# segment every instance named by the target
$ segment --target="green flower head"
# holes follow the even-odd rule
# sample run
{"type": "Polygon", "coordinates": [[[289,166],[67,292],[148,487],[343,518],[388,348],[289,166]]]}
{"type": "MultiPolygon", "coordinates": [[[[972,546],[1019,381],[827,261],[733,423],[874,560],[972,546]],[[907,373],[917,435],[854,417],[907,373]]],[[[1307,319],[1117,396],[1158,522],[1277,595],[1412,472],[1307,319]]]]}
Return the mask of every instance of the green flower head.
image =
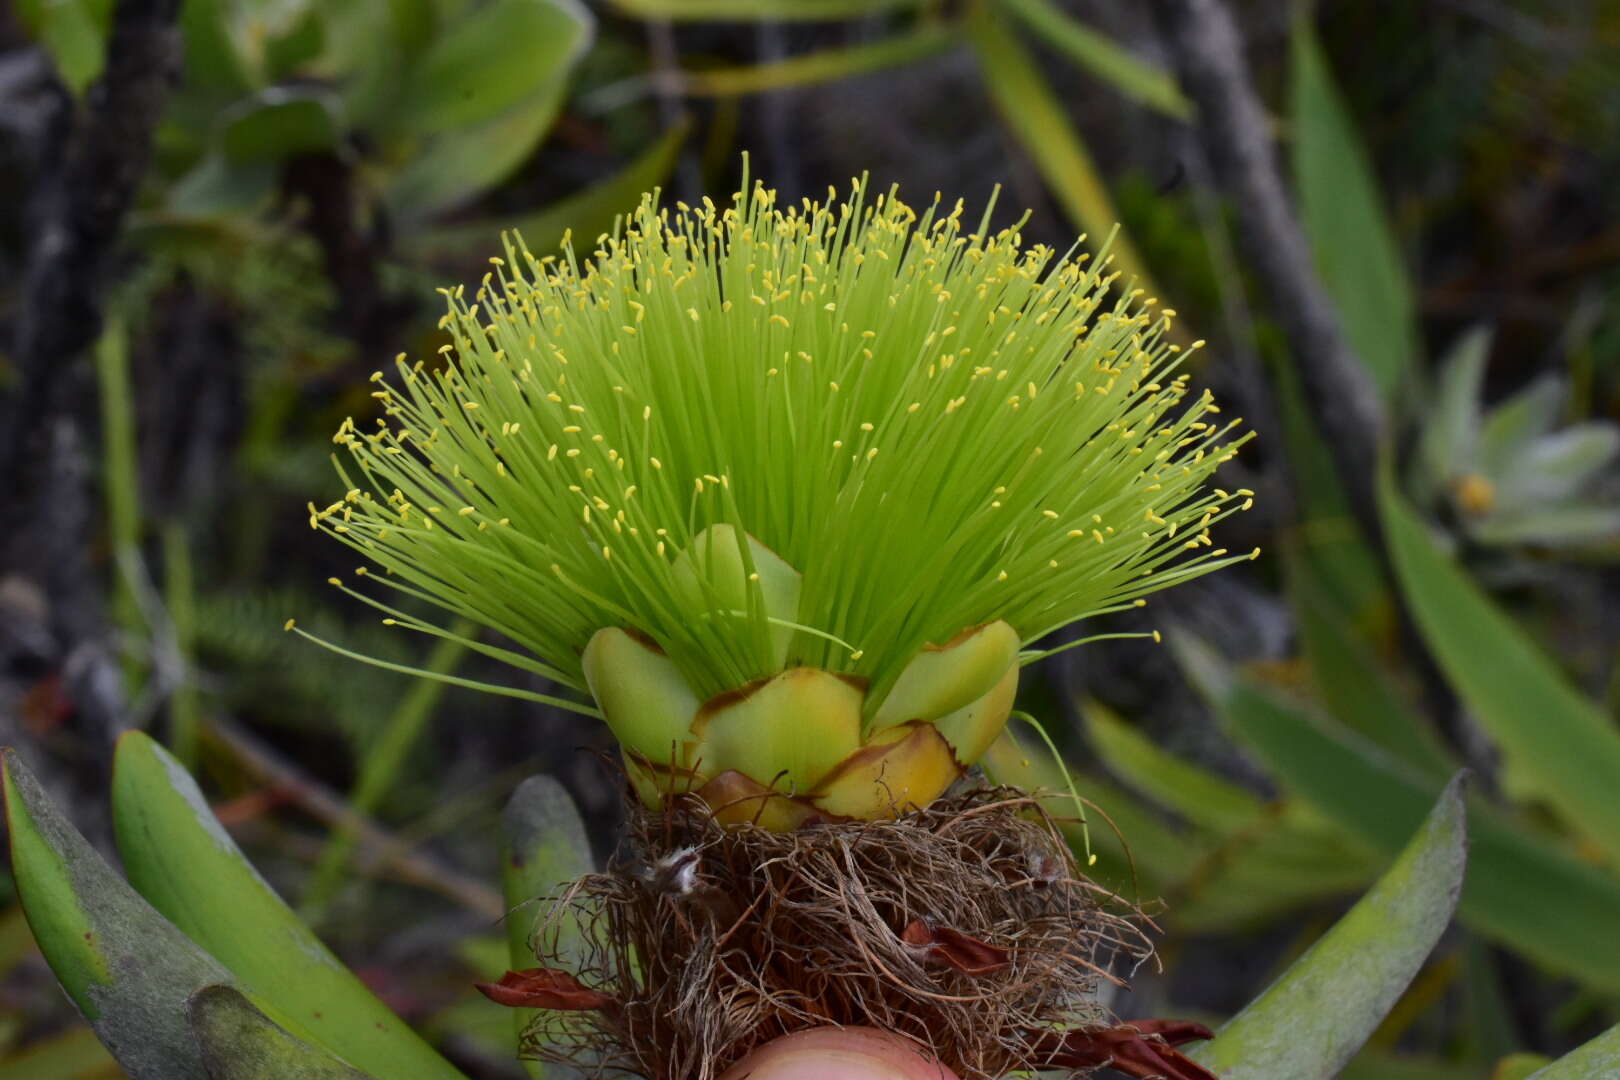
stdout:
{"type": "MultiPolygon", "coordinates": [[[[661,207],[653,195],[583,262],[569,249],[540,259],[514,240],[475,290],[449,289],[444,356],[374,376],[383,419],[342,425],[344,497],[311,517],[385,573],[368,579],[502,633],[516,648],[477,643],[481,651],[592,697],[629,752],[701,784],[734,770],[796,798],[849,771],[847,738],[805,737],[796,716],[840,715],[857,748],[898,744],[917,722],[940,722],[1002,688],[985,728],[1004,725],[1021,648],[1053,631],[1233,561],[1211,538],[1210,525],[1247,504],[1251,493],[1209,486],[1238,444],[1209,394],[1191,395],[1167,332],[1174,314],[1115,286],[1106,261],[1022,243],[1017,227],[995,232],[937,201],[922,214],[857,182],[848,199],[780,207],[772,190],[744,185],[733,206],[661,207]],[[727,710],[755,708],[723,739],[727,710]],[[765,689],[787,702],[759,713],[765,689]],[[748,769],[719,769],[754,753],[748,769]],[[787,728],[776,746],[760,731],[787,728]]],[[[959,769],[994,731],[949,742],[959,769]]],[[[434,624],[385,606],[399,624],[442,635],[434,624]]]]}

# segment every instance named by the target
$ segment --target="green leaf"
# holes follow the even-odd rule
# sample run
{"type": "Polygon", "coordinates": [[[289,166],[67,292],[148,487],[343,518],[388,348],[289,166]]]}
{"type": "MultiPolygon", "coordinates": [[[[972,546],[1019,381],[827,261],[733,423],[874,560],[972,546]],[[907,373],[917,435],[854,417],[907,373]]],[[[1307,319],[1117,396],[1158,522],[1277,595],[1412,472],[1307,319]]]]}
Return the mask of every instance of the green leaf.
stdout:
{"type": "Polygon", "coordinates": [[[1563,379],[1555,374],[1545,374],[1491,410],[1481,426],[1479,470],[1490,476],[1500,475],[1508,470],[1516,459],[1533,441],[1550,432],[1557,421],[1563,405],[1565,391],[1563,379]]]}
{"type": "Polygon", "coordinates": [[[1484,373],[1492,336],[1488,328],[1476,327],[1465,334],[1452,346],[1443,363],[1437,395],[1426,415],[1414,461],[1415,490],[1419,498],[1426,501],[1445,491],[1453,479],[1471,468],[1479,437],[1484,373]]]}
{"type": "Polygon", "coordinates": [[[941,23],[925,23],[907,32],[871,42],[845,47],[831,48],[772,62],[745,66],[683,71],[680,75],[682,91],[691,96],[735,96],[793,87],[801,87],[848,78],[918,61],[945,51],[959,42],[959,38],[941,23]]]}
{"type": "Polygon", "coordinates": [[[162,747],[140,732],[129,732],[118,741],[113,781],[113,814],[119,849],[131,884],[165,916],[278,1010],[278,1021],[290,1017],[297,1031],[356,1065],[385,1077],[462,1078],[457,1072],[367,989],[309,930],[258,875],[214,817],[192,779],[162,747]]]}
{"type": "Polygon", "coordinates": [[[559,81],[547,90],[483,124],[463,130],[451,131],[425,140],[418,154],[389,182],[388,199],[404,217],[421,217],[469,200],[506,179],[528,160],[560,110],[567,84],[559,81]]]}
{"type": "MultiPolygon", "coordinates": [[[[514,792],[502,816],[502,884],[508,911],[506,923],[510,967],[515,971],[535,966],[536,959],[531,937],[537,915],[536,900],[554,896],[566,884],[593,871],[594,866],[583,821],[569,793],[554,778],[542,775],[526,779],[514,792]]],[[[585,950],[580,928],[571,922],[559,927],[558,950],[583,960],[585,950]]],[[[513,1010],[514,1031],[519,1037],[535,1014],[532,1010],[513,1010]]],[[[535,1062],[524,1062],[532,1077],[542,1077],[550,1071],[535,1062]]]]}
{"type": "Polygon", "coordinates": [[[1084,711],[1092,744],[1110,772],[1198,826],[1223,833],[1254,826],[1265,812],[1258,798],[1221,777],[1166,752],[1108,710],[1088,702],[1084,711]]]}
{"type": "Polygon", "coordinates": [[[1136,249],[1123,232],[1115,233],[1119,218],[1105,183],[1056,94],[1041,76],[1038,63],[988,5],[975,5],[964,22],[991,97],[1007,125],[1025,149],[1068,217],[1088,234],[1094,251],[1112,234],[1110,251],[1117,269],[1149,294],[1161,296],[1136,249]]]}
{"type": "Polygon", "coordinates": [[[184,82],[186,86],[230,96],[246,93],[252,85],[247,67],[231,36],[228,24],[230,0],[183,0],[180,13],[180,23],[184,45],[184,82]]]}
{"type": "Polygon", "coordinates": [[[211,1080],[367,1080],[369,1075],[350,1067],[323,1049],[305,1043],[269,1018],[240,993],[229,986],[219,985],[200,988],[188,1001],[189,1018],[211,1080]]]}
{"type": "Polygon", "coordinates": [[[1524,503],[1555,503],[1573,496],[1620,453],[1620,428],[1606,422],[1589,422],[1570,426],[1536,440],[1513,457],[1494,479],[1499,504],[1505,509],[1524,503]]]}
{"type": "Polygon", "coordinates": [[[570,233],[579,247],[612,230],[616,219],[634,209],[643,193],[659,187],[672,170],[690,127],[684,121],[660,137],[650,148],[620,171],[540,210],[514,218],[486,219],[420,230],[412,237],[401,238],[423,256],[486,254],[497,244],[502,231],[510,230],[522,236],[532,253],[543,254],[556,250],[570,233]]]}
{"type": "Polygon", "coordinates": [[[1528,544],[1563,545],[1584,544],[1620,536],[1620,507],[1575,503],[1567,505],[1499,512],[1467,524],[1469,534],[1478,541],[1489,544],[1528,544]]]}
{"type": "Polygon", "coordinates": [[[1335,1077],[1370,1035],[1413,978],[1450,922],[1462,883],[1467,850],[1466,817],[1459,774],[1446,786],[1437,804],[1395,863],[1369,892],[1270,987],[1221,1028],[1214,1040],[1195,1049],[1190,1055],[1228,1080],[1308,1080],[1335,1077]]]}
{"type": "Polygon", "coordinates": [[[1553,1062],[1544,1055],[1526,1052],[1506,1055],[1497,1062],[1491,1073],[1490,1080],[1528,1080],[1539,1071],[1553,1062]]]}
{"type": "Polygon", "coordinates": [[[337,143],[341,128],[326,94],[273,88],[262,93],[239,109],[234,110],[220,133],[220,146],[227,162],[239,165],[284,161],[296,155],[329,148],[337,143]]]}
{"type": "Polygon", "coordinates": [[[210,151],[168,189],[166,212],[181,218],[203,218],[247,215],[268,201],[275,190],[277,179],[274,163],[266,161],[246,163],[228,161],[222,151],[210,151]]]}
{"type": "Polygon", "coordinates": [[[1007,28],[986,8],[978,8],[967,22],[988,90],[1005,121],[1024,147],[1070,219],[1090,236],[1093,249],[1112,234],[1109,250],[1119,270],[1151,295],[1158,292],[1139,254],[1124,232],[1115,233],[1119,218],[1102,177],[1051,87],[1042,78],[1034,59],[1007,28]]]}
{"type": "MultiPolygon", "coordinates": [[[[1611,932],[1615,910],[1620,910],[1620,883],[1597,868],[1562,853],[1544,836],[1516,826],[1477,802],[1473,809],[1470,870],[1460,904],[1461,919],[1482,934],[1553,969],[1608,990],[1620,989],[1620,938],[1611,932]]],[[[1418,821],[1438,788],[1357,735],[1240,682],[1217,704],[1235,734],[1252,747],[1283,784],[1382,851],[1394,852],[1418,821]]]]}
{"type": "Polygon", "coordinates": [[[0,755],[12,867],[22,904],[39,947],[68,995],[126,1071],[137,1080],[208,1080],[185,1020],[185,1002],[194,991],[206,985],[231,982],[233,976],[136,894],[57,810],[13,750],[0,755]]]}
{"type": "Polygon", "coordinates": [[[76,96],[80,96],[103,71],[110,24],[111,4],[105,0],[21,0],[17,11],[20,21],[51,57],[62,80],[76,96]]]}
{"type": "Polygon", "coordinates": [[[1620,1075],[1620,1024],[1531,1075],[1531,1080],[1600,1080],[1620,1075]]]}
{"type": "Polygon", "coordinates": [[[1391,557],[1414,618],[1443,671],[1466,705],[1515,765],[1535,781],[1543,797],[1616,861],[1620,856],[1620,733],[1595,705],[1579,693],[1521,629],[1435,544],[1423,523],[1400,496],[1386,470],[1378,494],[1391,557]]]}
{"type": "Polygon", "coordinates": [[[589,44],[594,21],[588,11],[571,0],[493,0],[453,23],[440,34],[412,71],[411,83],[398,107],[403,130],[424,136],[452,131],[488,121],[564,79],[568,69],[589,44]]]}
{"type": "Polygon", "coordinates": [[[1416,358],[1415,307],[1410,283],[1381,202],[1373,169],[1360,143],[1307,16],[1301,15],[1293,23],[1290,102],[1293,132],[1293,163],[1302,219],[1324,285],[1340,311],[1351,344],[1386,397],[1397,392],[1416,358]]]}
{"type": "Polygon", "coordinates": [[[921,0],[612,0],[614,6],[627,13],[645,18],[666,19],[686,21],[812,21],[863,17],[887,11],[918,6],[921,0]]]}
{"type": "Polygon", "coordinates": [[[1035,35],[1126,97],[1177,119],[1190,119],[1193,110],[1171,76],[1163,70],[1138,59],[1125,48],[1080,22],[1048,0],[1000,0],[1001,5],[1023,21],[1035,35]]]}
{"type": "Polygon", "coordinates": [[[1385,751],[1439,782],[1458,767],[1434,737],[1426,719],[1410,707],[1363,638],[1359,637],[1318,578],[1317,563],[1292,552],[1287,560],[1291,597],[1304,651],[1320,696],[1335,719],[1379,745],[1385,751]]]}
{"type": "MultiPolygon", "coordinates": [[[[1364,888],[1376,875],[1382,863],[1343,828],[1294,801],[1268,805],[1227,780],[1164,751],[1108,711],[1089,703],[1085,709],[1092,744],[1111,773],[1193,824],[1199,832],[1195,858],[1165,887],[1171,910],[1166,919],[1179,931],[1200,933],[1244,927],[1321,900],[1364,888]]],[[[1102,802],[1112,814],[1118,801],[1102,802]]]]}

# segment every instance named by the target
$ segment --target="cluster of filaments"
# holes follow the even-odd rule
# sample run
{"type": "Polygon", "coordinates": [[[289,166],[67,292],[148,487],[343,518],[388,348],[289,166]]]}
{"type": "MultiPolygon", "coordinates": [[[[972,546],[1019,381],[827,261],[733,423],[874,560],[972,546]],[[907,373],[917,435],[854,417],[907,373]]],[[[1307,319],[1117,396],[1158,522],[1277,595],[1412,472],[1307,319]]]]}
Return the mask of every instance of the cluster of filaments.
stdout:
{"type": "MultiPolygon", "coordinates": [[[[1174,313],[1116,288],[1106,260],[1022,244],[1017,229],[964,228],[961,209],[916,211],[859,183],[848,201],[780,208],[760,185],[723,211],[709,201],[671,213],[649,196],[618,235],[601,238],[593,258],[537,257],[512,241],[472,295],[449,289],[442,359],[410,364],[400,357],[396,382],[374,375],[383,418],[370,428],[348,420],[334,438],[353,455],[343,499],[311,512],[313,525],[334,533],[387,573],[373,579],[503,633],[525,652],[476,646],[518,666],[583,691],[580,650],[602,626],[630,626],[657,641],[700,697],[720,693],[783,667],[776,639],[791,631],[786,665],[810,665],[869,679],[869,713],[918,649],[995,618],[1008,621],[1026,641],[1231,561],[1208,528],[1249,499],[1206,483],[1237,446],[1209,394],[1191,395],[1166,332],[1174,313]],[[670,569],[695,536],[720,523],[752,536],[803,575],[796,618],[769,614],[756,581],[746,606],[697,611],[670,569]]],[[[374,599],[396,622],[437,634],[438,628],[374,599]]]]}

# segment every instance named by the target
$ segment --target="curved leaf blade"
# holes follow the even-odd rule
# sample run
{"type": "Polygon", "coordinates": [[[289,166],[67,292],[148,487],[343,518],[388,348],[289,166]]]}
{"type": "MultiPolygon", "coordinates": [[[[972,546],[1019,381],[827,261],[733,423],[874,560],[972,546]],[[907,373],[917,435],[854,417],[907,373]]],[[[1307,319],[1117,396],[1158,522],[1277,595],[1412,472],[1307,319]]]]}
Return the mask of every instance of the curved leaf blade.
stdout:
{"type": "Polygon", "coordinates": [[[550,205],[516,218],[484,219],[420,230],[402,241],[424,256],[471,256],[488,253],[505,230],[521,236],[531,252],[543,254],[555,251],[570,234],[576,244],[587,244],[612,229],[617,218],[634,210],[644,193],[660,186],[672,171],[691,126],[683,121],[666,132],[645,152],[616,173],[550,205]]]}
{"type": "Polygon", "coordinates": [[[232,975],[133,891],[59,812],[13,750],[5,750],[0,760],[13,871],[21,901],[38,945],[64,989],[126,1071],[137,1080],[209,1080],[185,1020],[185,1002],[200,986],[232,982],[232,975]]]}
{"type": "MultiPolygon", "coordinates": [[[[1593,866],[1564,855],[1545,839],[1506,821],[1484,806],[1473,808],[1471,866],[1460,904],[1461,919],[1480,933],[1547,966],[1609,991],[1620,989],[1620,939],[1612,931],[1615,911],[1620,911],[1620,883],[1593,866]]],[[[1437,788],[1351,731],[1330,725],[1254,687],[1240,684],[1221,700],[1220,707],[1230,725],[1285,785],[1380,849],[1394,853],[1420,820],[1437,788]]]]}
{"type": "Polygon", "coordinates": [[[217,985],[200,988],[188,1001],[189,1020],[211,1080],[370,1080],[369,1074],[358,1071],[328,1053],[297,1038],[265,1015],[240,993],[229,986],[217,985]]]}
{"type": "Polygon", "coordinates": [[[562,78],[574,59],[588,46],[595,23],[589,11],[569,0],[494,0],[450,25],[412,68],[411,83],[399,108],[402,122],[412,133],[429,135],[483,123],[562,78]]]}
{"type": "Polygon", "coordinates": [[[1295,133],[1293,162],[1302,219],[1323,283],[1343,314],[1345,332],[1360,359],[1386,396],[1396,393],[1416,359],[1415,304],[1410,283],[1381,201],[1374,173],[1306,15],[1295,19],[1292,41],[1290,108],[1295,133]]]}
{"type": "Polygon", "coordinates": [[[1449,782],[1421,829],[1378,883],[1332,928],[1259,997],[1223,1027],[1213,1041],[1194,1050],[1190,1055],[1228,1080],[1325,1080],[1339,1073],[1410,983],[1449,923],[1462,886],[1467,849],[1466,818],[1460,773],[1449,782]]]}
{"type": "Polygon", "coordinates": [[[1006,24],[988,5],[976,5],[966,19],[968,36],[977,55],[987,89],[1001,116],[1029,155],[1066,214],[1089,235],[1089,246],[1095,251],[1113,233],[1109,251],[1117,268],[1150,294],[1162,297],[1137,250],[1123,232],[1114,233],[1119,217],[1105,183],[1056,94],[1040,73],[1039,65],[1006,24]]]}
{"type": "Polygon", "coordinates": [[[250,865],[215,818],[193,780],[167,751],[141,732],[131,732],[121,738],[116,751],[113,784],[113,815],[118,844],[132,886],[175,925],[297,1027],[298,1032],[360,1067],[381,1075],[466,1080],[363,985],[313,934],[250,865]]]}
{"type": "Polygon", "coordinates": [[[1400,495],[1386,469],[1379,486],[1380,508],[1392,561],[1417,624],[1449,681],[1480,723],[1524,772],[1535,780],[1539,793],[1620,865],[1620,734],[1599,709],[1581,695],[1536,645],[1432,540],[1426,527],[1400,495]]]}
{"type": "Polygon", "coordinates": [[[941,23],[924,23],[909,31],[873,42],[821,50],[766,63],[735,67],[689,70],[681,72],[681,89],[690,96],[720,97],[746,95],[793,87],[803,87],[857,76],[922,60],[944,51],[958,43],[959,38],[941,23]]]}
{"type": "Polygon", "coordinates": [[[1193,113],[1192,108],[1169,73],[1139,59],[1122,46],[1080,22],[1048,0],[1000,0],[1001,4],[1022,21],[1038,37],[1126,97],[1175,119],[1189,120],[1193,113]]]}
{"type": "Polygon", "coordinates": [[[1620,1075],[1620,1024],[1540,1070],[1530,1074],[1530,1080],[1593,1080],[1620,1075]]]}

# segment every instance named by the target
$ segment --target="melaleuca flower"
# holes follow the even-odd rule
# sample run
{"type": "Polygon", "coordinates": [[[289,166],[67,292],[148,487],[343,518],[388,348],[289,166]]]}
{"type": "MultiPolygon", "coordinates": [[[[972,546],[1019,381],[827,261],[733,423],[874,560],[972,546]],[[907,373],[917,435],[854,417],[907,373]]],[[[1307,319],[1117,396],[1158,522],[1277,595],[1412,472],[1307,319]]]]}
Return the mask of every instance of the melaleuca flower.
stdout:
{"type": "MultiPolygon", "coordinates": [[[[1209,394],[1191,395],[1166,332],[1174,313],[1116,289],[1104,262],[1021,242],[1019,230],[964,226],[961,207],[922,212],[856,184],[848,200],[781,208],[762,185],[738,194],[736,205],[662,208],[653,196],[585,262],[571,252],[539,258],[512,241],[476,290],[449,289],[443,356],[374,376],[383,417],[371,428],[346,421],[334,440],[349,452],[344,497],[311,517],[386,573],[368,579],[499,632],[516,647],[472,647],[590,697],[622,747],[631,779],[650,806],[674,792],[698,791],[722,817],[787,828],[810,817],[867,819],[931,801],[984,752],[1007,723],[1021,665],[1044,655],[1026,648],[1052,632],[1232,561],[1208,530],[1250,496],[1209,486],[1215,469],[1237,446],[1209,394]]],[[[398,624],[441,635],[439,627],[372,599],[398,624]]]]}

